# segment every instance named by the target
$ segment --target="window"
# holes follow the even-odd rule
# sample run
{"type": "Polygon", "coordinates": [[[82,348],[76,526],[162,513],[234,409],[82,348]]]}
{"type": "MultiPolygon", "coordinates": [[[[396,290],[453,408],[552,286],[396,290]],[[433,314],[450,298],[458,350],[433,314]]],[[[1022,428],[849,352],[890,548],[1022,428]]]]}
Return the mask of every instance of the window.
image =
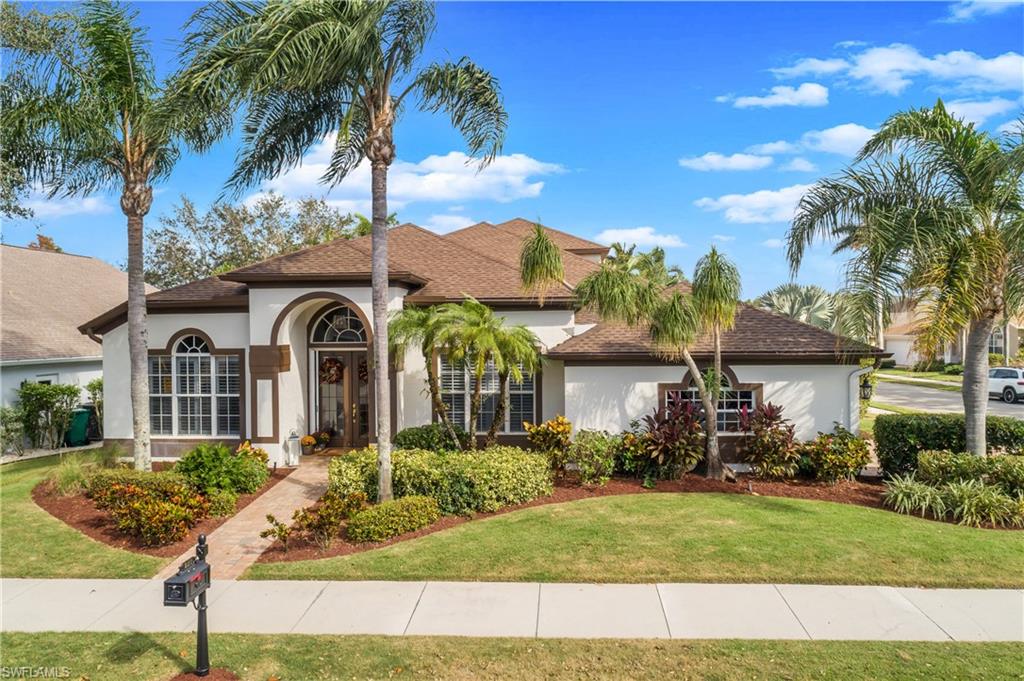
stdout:
{"type": "Polygon", "coordinates": [[[240,380],[240,358],[236,355],[212,355],[206,342],[198,336],[186,336],[175,345],[174,355],[153,355],[149,357],[149,381],[151,432],[155,435],[205,435],[209,436],[240,435],[241,427],[240,380]]]}
{"type": "Polygon", "coordinates": [[[352,309],[346,306],[342,306],[333,309],[323,314],[314,327],[312,338],[313,343],[366,343],[366,337],[365,328],[358,316],[352,309]]]}
{"type": "MultiPolygon", "coordinates": [[[[469,407],[475,381],[468,366],[450,364],[445,356],[441,356],[439,378],[442,398],[452,422],[468,429],[469,407]]],[[[535,377],[524,373],[522,382],[509,381],[504,397],[507,407],[505,411],[504,423],[499,426],[498,432],[513,433],[525,432],[523,421],[533,421],[535,417],[535,377]]],[[[500,379],[493,363],[488,362],[481,385],[481,403],[476,426],[477,432],[486,432],[491,426],[498,406],[500,379]]]]}
{"type": "MultiPolygon", "coordinates": [[[[717,407],[718,432],[734,432],[739,430],[739,420],[742,409],[746,407],[748,411],[753,411],[756,407],[755,389],[743,386],[733,388],[727,377],[722,378],[722,390],[717,407]]],[[[699,392],[695,386],[686,388],[676,385],[664,387],[664,404],[670,407],[680,400],[693,403],[697,407],[701,406],[699,392]]]]}
{"type": "Polygon", "coordinates": [[[1000,354],[1005,354],[1004,331],[1002,327],[996,327],[993,331],[989,339],[988,350],[989,353],[1000,354]]]}

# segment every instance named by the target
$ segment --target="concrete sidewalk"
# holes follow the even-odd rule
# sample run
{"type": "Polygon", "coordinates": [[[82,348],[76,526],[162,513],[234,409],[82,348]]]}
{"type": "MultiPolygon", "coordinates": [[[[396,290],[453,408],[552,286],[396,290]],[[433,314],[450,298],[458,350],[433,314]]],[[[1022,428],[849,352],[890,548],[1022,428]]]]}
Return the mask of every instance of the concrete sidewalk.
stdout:
{"type": "MultiPolygon", "coordinates": [[[[746,584],[555,584],[543,583],[255,581],[215,581],[209,592],[209,619],[211,632],[478,636],[482,637],[823,639],[844,640],[1024,641],[1024,590],[970,590],[848,586],[746,584]]],[[[163,608],[160,580],[62,580],[4,579],[0,581],[3,631],[191,631],[197,619],[193,608],[163,608]]]]}

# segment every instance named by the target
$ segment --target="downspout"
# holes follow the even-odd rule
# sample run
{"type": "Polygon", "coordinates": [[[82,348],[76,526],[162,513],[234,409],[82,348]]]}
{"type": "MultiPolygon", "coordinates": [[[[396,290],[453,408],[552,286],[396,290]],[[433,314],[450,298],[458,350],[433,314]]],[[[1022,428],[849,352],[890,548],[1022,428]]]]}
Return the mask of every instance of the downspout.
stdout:
{"type": "MultiPolygon", "coordinates": [[[[859,377],[873,371],[874,366],[859,367],[851,372],[848,376],[847,385],[847,403],[848,409],[853,404],[851,391],[852,392],[851,386],[855,377],[859,377]]],[[[851,431],[853,427],[853,416],[854,410],[850,408],[844,427],[851,431]]],[[[858,392],[857,409],[859,423],[859,404],[860,400],[858,392]]],[[[858,391],[859,391],[860,380],[855,381],[858,391]]]]}
{"type": "Polygon", "coordinates": [[[88,327],[85,331],[85,334],[92,340],[97,343],[102,345],[102,337],[95,334],[92,327],[88,327]]]}

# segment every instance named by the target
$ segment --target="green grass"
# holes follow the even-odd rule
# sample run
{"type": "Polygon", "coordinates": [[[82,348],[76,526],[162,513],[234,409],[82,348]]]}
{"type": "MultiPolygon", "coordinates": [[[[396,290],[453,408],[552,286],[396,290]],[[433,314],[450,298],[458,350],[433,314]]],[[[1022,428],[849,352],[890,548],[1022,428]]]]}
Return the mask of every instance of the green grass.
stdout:
{"type": "MultiPolygon", "coordinates": [[[[386,678],[467,679],[540,679],[563,678],[610,679],[659,679],[670,678],[735,680],[758,679],[1022,679],[1020,643],[972,643],[780,641],[679,641],[508,639],[271,635],[212,635],[210,641],[211,666],[228,668],[245,680],[288,679],[382,679],[386,678]]],[[[189,634],[56,633],[34,634],[5,633],[0,635],[5,667],[66,667],[69,678],[163,680],[193,667],[195,638],[189,634]]]]}
{"type": "Polygon", "coordinates": [[[939,371],[917,372],[907,369],[888,368],[880,370],[875,374],[882,379],[887,376],[926,379],[946,382],[951,383],[962,384],[962,375],[952,375],[939,371]]]}
{"type": "Polygon", "coordinates": [[[914,414],[929,413],[923,411],[898,405],[871,401],[868,406],[888,412],[900,414],[914,414]]]}
{"type": "Polygon", "coordinates": [[[878,380],[886,382],[907,385],[911,385],[922,388],[940,390],[950,392],[960,393],[962,389],[960,384],[952,384],[924,383],[893,377],[878,374],[878,380]]]}
{"type": "MultiPolygon", "coordinates": [[[[59,457],[53,456],[4,465],[0,469],[0,537],[3,549],[0,561],[0,577],[70,578],[146,578],[154,575],[168,560],[113,548],[90,538],[55,518],[35,504],[31,497],[31,489],[46,477],[59,464],[59,457]]],[[[69,456],[91,457],[91,454],[74,454],[69,456]]]]}
{"type": "Polygon", "coordinates": [[[334,558],[253,565],[244,575],[251,579],[446,580],[577,582],[764,582],[862,584],[1019,588],[1024,586],[1024,533],[969,528],[906,516],[887,511],[837,503],[731,494],[675,494],[661,493],[605,497],[536,507],[469,523],[384,548],[334,558]]]}

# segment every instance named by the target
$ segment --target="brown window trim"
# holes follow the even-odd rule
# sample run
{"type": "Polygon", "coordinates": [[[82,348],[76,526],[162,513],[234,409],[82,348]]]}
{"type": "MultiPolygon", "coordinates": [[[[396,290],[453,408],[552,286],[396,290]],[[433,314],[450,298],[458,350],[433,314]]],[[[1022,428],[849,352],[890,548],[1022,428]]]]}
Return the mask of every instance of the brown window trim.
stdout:
{"type": "MultiPolygon", "coordinates": [[[[755,408],[763,403],[764,383],[743,383],[739,382],[734,371],[730,368],[722,366],[722,374],[729,380],[730,389],[751,391],[753,393],[755,408]]],[[[671,391],[684,391],[693,387],[693,377],[688,372],[685,380],[681,382],[663,383],[657,383],[657,406],[661,408],[666,402],[667,393],[671,391]]],[[[733,436],[738,435],[737,431],[727,430],[719,430],[718,435],[733,436]]],[[[709,367],[697,367],[704,370],[709,367]]]]}

